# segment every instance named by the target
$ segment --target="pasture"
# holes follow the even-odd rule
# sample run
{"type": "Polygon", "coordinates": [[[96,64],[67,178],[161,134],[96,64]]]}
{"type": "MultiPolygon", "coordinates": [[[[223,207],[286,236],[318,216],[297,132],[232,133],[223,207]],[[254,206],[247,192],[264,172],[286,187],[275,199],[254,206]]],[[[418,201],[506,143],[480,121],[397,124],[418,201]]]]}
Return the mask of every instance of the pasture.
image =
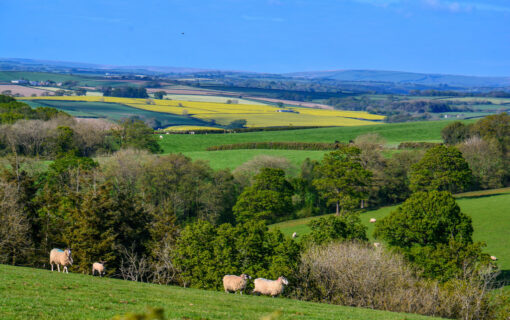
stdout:
{"type": "MultiPolygon", "coordinates": [[[[509,241],[510,219],[510,188],[472,192],[456,195],[457,201],[462,211],[468,215],[473,219],[474,233],[474,241],[485,241],[487,245],[485,251],[488,253],[497,257],[499,267],[507,272],[510,272],[510,248],[508,245],[509,241]]],[[[294,232],[303,235],[309,232],[308,222],[316,217],[288,221],[272,225],[271,228],[279,228],[285,235],[290,235],[294,232]]],[[[368,227],[367,234],[373,241],[373,231],[376,224],[369,223],[370,218],[374,218],[379,219],[389,214],[397,206],[391,206],[367,211],[361,214],[362,222],[368,227]]]]}
{"type": "Polygon", "coordinates": [[[290,299],[228,294],[219,292],[143,283],[96,277],[80,274],[62,274],[38,269],[0,265],[0,302],[2,319],[108,319],[116,315],[131,312],[144,312],[147,307],[164,308],[167,319],[260,319],[276,312],[280,313],[279,319],[336,319],[355,320],[368,319],[391,320],[413,320],[434,318],[408,314],[396,313],[299,301],[290,299]]]}

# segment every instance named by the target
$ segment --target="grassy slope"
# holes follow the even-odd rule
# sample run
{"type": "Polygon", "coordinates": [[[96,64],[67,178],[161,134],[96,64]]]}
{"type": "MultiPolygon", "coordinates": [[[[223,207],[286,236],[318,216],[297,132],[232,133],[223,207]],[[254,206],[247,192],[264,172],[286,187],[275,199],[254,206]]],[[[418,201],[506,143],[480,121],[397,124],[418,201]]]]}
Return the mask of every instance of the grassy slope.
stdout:
{"type": "MultiPolygon", "coordinates": [[[[498,258],[498,264],[502,270],[510,270],[510,248],[508,245],[510,238],[508,231],[510,228],[510,212],[508,209],[510,206],[510,188],[503,189],[468,193],[457,195],[458,203],[464,213],[470,216],[473,220],[475,241],[483,241],[487,243],[487,247],[485,251],[498,258]]],[[[302,235],[310,232],[307,224],[312,218],[306,218],[279,223],[272,226],[279,228],[284,234],[291,235],[294,231],[302,235]]],[[[369,223],[370,218],[380,219],[390,213],[395,207],[385,207],[375,210],[366,212],[361,215],[362,222],[368,226],[368,235],[372,238],[373,230],[375,226],[369,223]]]]}
{"type": "Polygon", "coordinates": [[[0,293],[9,293],[0,295],[0,313],[2,319],[108,319],[117,314],[123,314],[127,312],[143,312],[147,306],[164,308],[168,319],[258,319],[275,311],[282,310],[282,319],[378,319],[382,320],[399,319],[433,319],[426,317],[386,312],[298,301],[289,299],[227,294],[218,292],[142,283],[95,277],[79,274],[61,274],[44,270],[0,265],[0,293]]]}

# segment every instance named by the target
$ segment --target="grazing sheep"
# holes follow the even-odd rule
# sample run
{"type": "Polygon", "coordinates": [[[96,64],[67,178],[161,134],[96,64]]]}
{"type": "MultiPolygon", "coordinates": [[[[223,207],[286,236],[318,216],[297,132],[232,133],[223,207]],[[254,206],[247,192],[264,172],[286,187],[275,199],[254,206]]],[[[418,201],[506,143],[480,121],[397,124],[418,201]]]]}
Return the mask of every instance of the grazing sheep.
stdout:
{"type": "Polygon", "coordinates": [[[163,139],[163,136],[161,135],[158,137],[161,139],[163,139]]]}
{"type": "Polygon", "coordinates": [[[232,291],[235,293],[240,290],[241,296],[246,286],[248,278],[249,280],[252,277],[246,274],[241,274],[240,276],[232,275],[225,275],[223,278],[223,283],[226,294],[232,291]]]}
{"type": "Polygon", "coordinates": [[[495,256],[490,256],[490,259],[494,261],[497,261],[497,257],[495,256]]]}
{"type": "Polygon", "coordinates": [[[281,276],[276,280],[270,280],[262,278],[258,278],[254,280],[255,287],[252,293],[259,293],[265,295],[270,295],[274,297],[282,293],[284,289],[284,285],[288,285],[288,281],[285,277],[281,276]]]}
{"type": "Polygon", "coordinates": [[[57,264],[58,272],[60,272],[60,265],[64,266],[63,267],[63,272],[69,273],[68,272],[68,266],[72,265],[73,261],[71,253],[71,249],[68,248],[64,250],[53,248],[50,253],[50,257],[51,271],[55,270],[54,269],[53,264],[57,264]]]}
{"type": "Polygon", "coordinates": [[[375,218],[371,218],[369,222],[371,223],[375,223],[377,220],[375,218]]]}
{"type": "Polygon", "coordinates": [[[105,268],[103,263],[99,262],[94,262],[92,266],[92,274],[94,277],[96,271],[98,272],[100,277],[102,277],[102,276],[105,272],[104,273],[105,268]]]}
{"type": "Polygon", "coordinates": [[[381,244],[378,242],[376,242],[372,245],[375,245],[373,246],[377,248],[380,247],[381,244]]]}
{"type": "Polygon", "coordinates": [[[292,235],[292,237],[293,239],[298,237],[297,231],[296,233],[295,231],[292,235]]]}

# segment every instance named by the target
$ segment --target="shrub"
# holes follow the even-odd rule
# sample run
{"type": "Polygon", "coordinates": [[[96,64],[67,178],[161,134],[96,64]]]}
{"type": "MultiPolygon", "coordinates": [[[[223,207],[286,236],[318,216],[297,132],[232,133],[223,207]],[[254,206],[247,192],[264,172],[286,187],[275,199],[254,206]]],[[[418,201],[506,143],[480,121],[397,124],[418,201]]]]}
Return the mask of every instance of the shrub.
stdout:
{"type": "Polygon", "coordinates": [[[473,273],[465,279],[456,279],[443,285],[435,281],[423,280],[416,276],[411,268],[400,255],[386,251],[381,248],[374,248],[366,244],[352,242],[330,243],[325,246],[313,246],[302,255],[300,268],[298,274],[300,286],[293,293],[299,298],[313,301],[399,312],[416,313],[427,315],[451,318],[473,319],[491,319],[497,306],[505,302],[495,302],[491,297],[490,290],[495,274],[491,269],[485,269],[483,274],[473,273]]]}

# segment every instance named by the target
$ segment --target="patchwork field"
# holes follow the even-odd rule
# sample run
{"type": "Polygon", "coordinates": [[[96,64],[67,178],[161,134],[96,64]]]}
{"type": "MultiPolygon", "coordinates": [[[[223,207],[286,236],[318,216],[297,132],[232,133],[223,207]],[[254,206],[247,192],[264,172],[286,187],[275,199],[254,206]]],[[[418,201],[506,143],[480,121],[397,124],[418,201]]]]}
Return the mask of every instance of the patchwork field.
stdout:
{"type": "Polygon", "coordinates": [[[334,319],[357,320],[367,319],[390,320],[403,320],[434,319],[434,318],[408,314],[396,313],[299,301],[290,299],[228,294],[221,292],[209,291],[102,278],[79,274],[63,274],[46,270],[0,265],[0,292],[9,294],[0,294],[1,319],[109,319],[116,315],[131,312],[143,312],[148,307],[163,308],[168,319],[276,319],[268,316],[278,314],[278,319],[334,319]]]}
{"type": "MultiPolygon", "coordinates": [[[[501,269],[510,274],[510,248],[508,245],[509,241],[510,219],[510,188],[502,189],[467,193],[456,195],[458,203],[462,211],[468,215],[473,219],[474,233],[474,241],[485,241],[487,246],[485,251],[498,258],[498,264],[501,269]]],[[[303,235],[309,232],[308,223],[316,217],[288,221],[272,225],[271,228],[279,228],[285,235],[290,235],[294,232],[303,235]]],[[[393,206],[368,211],[361,214],[361,218],[363,222],[368,228],[367,234],[373,241],[373,232],[375,225],[368,222],[372,218],[379,219],[387,215],[397,207],[393,206]]]]}
{"type": "MultiPolygon", "coordinates": [[[[226,125],[235,120],[243,119],[247,120],[247,127],[295,126],[352,126],[369,125],[384,119],[384,117],[359,111],[343,111],[293,107],[285,108],[285,112],[277,112],[281,109],[276,107],[262,104],[257,105],[249,104],[234,104],[210,102],[146,99],[85,96],[52,97],[53,101],[86,102],[109,102],[123,104],[139,109],[155,112],[171,114],[188,117],[222,125],[226,125]]],[[[40,98],[34,97],[29,99],[35,100],[40,98]]]]}
{"type": "Polygon", "coordinates": [[[105,118],[116,121],[134,116],[137,116],[146,121],[158,121],[159,125],[163,127],[174,125],[187,125],[198,126],[206,124],[201,120],[183,116],[165,113],[160,113],[131,107],[123,104],[102,102],[88,102],[84,101],[80,102],[61,100],[45,100],[39,99],[37,100],[23,100],[33,107],[43,106],[48,107],[53,107],[66,112],[77,117],[82,117],[105,118]]]}

